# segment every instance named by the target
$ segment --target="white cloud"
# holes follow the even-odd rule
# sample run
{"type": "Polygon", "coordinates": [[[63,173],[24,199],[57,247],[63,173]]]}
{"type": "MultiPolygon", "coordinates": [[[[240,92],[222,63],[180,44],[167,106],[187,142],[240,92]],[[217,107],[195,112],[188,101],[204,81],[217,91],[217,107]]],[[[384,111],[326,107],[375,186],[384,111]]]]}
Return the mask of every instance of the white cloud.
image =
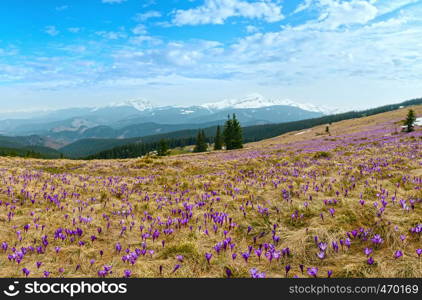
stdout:
{"type": "Polygon", "coordinates": [[[143,22],[149,19],[153,18],[157,18],[161,17],[161,13],[158,11],[147,11],[149,12],[142,13],[138,13],[135,17],[136,20],[140,22],[143,22]]]}
{"type": "Polygon", "coordinates": [[[417,3],[420,0],[379,0],[374,3],[374,4],[378,9],[380,14],[385,14],[396,10],[408,5],[417,3]]]}
{"type": "Polygon", "coordinates": [[[147,33],[147,31],[146,26],[142,24],[138,24],[137,26],[132,29],[132,32],[136,35],[142,35],[147,33]]]}
{"type": "Polygon", "coordinates": [[[46,26],[44,32],[50,35],[51,36],[55,36],[59,34],[61,32],[57,30],[55,26],[46,26]]]}
{"type": "Polygon", "coordinates": [[[240,0],[205,0],[204,4],[195,8],[186,10],[175,10],[172,22],[176,26],[207,24],[223,24],[228,18],[235,17],[240,17],[252,19],[260,19],[269,22],[276,22],[282,20],[284,17],[281,11],[281,6],[271,1],[264,1],[248,2],[240,0]]]}
{"type": "Polygon", "coordinates": [[[77,27],[72,27],[68,28],[68,31],[72,33],[76,33],[80,32],[81,28],[77,27]]]}
{"type": "Polygon", "coordinates": [[[353,0],[348,2],[344,1],[330,0],[320,0],[320,4],[323,8],[323,13],[320,17],[321,24],[331,29],[335,29],[340,26],[345,25],[361,24],[365,24],[376,17],[378,11],[376,7],[368,1],[360,0],[353,0]]]}
{"type": "Polygon", "coordinates": [[[61,5],[63,6],[58,6],[55,8],[57,12],[58,11],[63,11],[68,9],[70,7],[67,5],[61,5]]]}
{"type": "Polygon", "coordinates": [[[123,32],[107,31],[106,31],[97,31],[96,34],[104,38],[111,40],[115,40],[124,38],[128,37],[126,36],[128,35],[123,32]]]}
{"type": "Polygon", "coordinates": [[[251,25],[247,25],[246,27],[246,31],[249,33],[254,33],[259,31],[259,29],[255,26],[251,25]]]}
{"type": "Polygon", "coordinates": [[[303,2],[299,4],[293,13],[298,13],[308,9],[315,1],[316,0],[304,0],[303,2]]]}

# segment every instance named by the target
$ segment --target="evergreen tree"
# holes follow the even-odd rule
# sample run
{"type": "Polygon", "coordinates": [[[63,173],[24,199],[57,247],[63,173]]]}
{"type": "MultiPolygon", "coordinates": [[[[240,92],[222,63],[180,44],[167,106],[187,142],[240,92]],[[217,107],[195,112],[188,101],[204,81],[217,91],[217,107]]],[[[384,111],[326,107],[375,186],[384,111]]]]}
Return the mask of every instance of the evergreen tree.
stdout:
{"type": "Polygon", "coordinates": [[[408,112],[406,120],[405,119],[404,124],[407,128],[406,129],[407,132],[412,132],[414,129],[414,124],[416,120],[416,117],[414,112],[411,108],[408,112]]]}
{"type": "Polygon", "coordinates": [[[207,146],[205,133],[204,130],[199,130],[197,135],[196,144],[194,150],[194,152],[203,152],[207,151],[208,146],[207,146]]]}
{"type": "Polygon", "coordinates": [[[221,131],[220,126],[217,126],[216,134],[214,144],[214,150],[221,150],[223,145],[223,136],[221,135],[221,131]]]}
{"type": "Polygon", "coordinates": [[[167,140],[161,139],[159,143],[157,152],[158,156],[165,156],[169,154],[169,148],[167,140]]]}
{"type": "Polygon", "coordinates": [[[229,150],[233,149],[233,137],[234,133],[233,128],[233,122],[231,118],[230,120],[230,116],[228,116],[228,120],[225,123],[223,134],[224,138],[224,143],[227,150],[229,150]]]}
{"type": "Polygon", "coordinates": [[[235,114],[233,114],[232,122],[233,130],[233,140],[232,149],[239,149],[243,148],[243,137],[242,130],[241,126],[239,122],[236,118],[235,114]]]}
{"type": "Polygon", "coordinates": [[[231,120],[229,115],[228,119],[225,124],[224,132],[223,133],[224,137],[224,141],[227,150],[238,149],[243,148],[243,140],[242,129],[239,122],[236,118],[235,114],[234,113],[232,118],[231,120]]]}

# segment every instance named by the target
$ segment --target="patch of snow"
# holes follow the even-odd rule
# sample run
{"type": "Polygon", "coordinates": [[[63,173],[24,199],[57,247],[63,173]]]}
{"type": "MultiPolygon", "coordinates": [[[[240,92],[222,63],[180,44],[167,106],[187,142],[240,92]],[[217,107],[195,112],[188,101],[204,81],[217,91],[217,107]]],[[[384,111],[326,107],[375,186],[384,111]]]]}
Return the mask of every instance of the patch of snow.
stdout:
{"type": "Polygon", "coordinates": [[[305,130],[307,131],[303,131],[295,134],[295,135],[299,135],[312,131],[310,130],[305,130]]]}
{"type": "Polygon", "coordinates": [[[213,109],[218,110],[230,108],[245,109],[256,108],[260,108],[274,106],[290,106],[299,108],[305,110],[315,112],[319,112],[323,114],[333,114],[346,111],[336,108],[331,108],[323,106],[317,106],[312,104],[306,103],[301,103],[295,102],[289,99],[279,100],[267,99],[260,94],[255,93],[240,99],[226,99],[218,102],[206,103],[200,106],[209,109],[213,109]]]}
{"type": "Polygon", "coordinates": [[[96,111],[100,109],[112,107],[132,107],[138,110],[138,111],[142,111],[149,110],[154,108],[153,104],[149,101],[145,99],[140,99],[136,100],[129,100],[122,102],[117,102],[111,103],[107,105],[94,108],[92,111],[96,111]]]}
{"type": "Polygon", "coordinates": [[[183,110],[182,109],[181,114],[185,114],[186,115],[187,114],[191,114],[195,112],[191,110],[183,110]]]}

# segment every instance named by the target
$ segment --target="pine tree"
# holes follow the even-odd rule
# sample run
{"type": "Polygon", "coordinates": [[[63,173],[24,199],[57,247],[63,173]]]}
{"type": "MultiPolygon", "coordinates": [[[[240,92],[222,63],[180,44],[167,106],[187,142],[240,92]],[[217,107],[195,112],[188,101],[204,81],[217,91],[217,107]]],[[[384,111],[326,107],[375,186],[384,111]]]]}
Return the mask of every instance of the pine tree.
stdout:
{"type": "Polygon", "coordinates": [[[232,122],[233,130],[233,140],[232,149],[239,149],[243,148],[243,137],[242,130],[241,126],[239,122],[236,118],[235,114],[233,114],[232,122]]]}
{"type": "Polygon", "coordinates": [[[230,116],[228,116],[228,120],[225,123],[223,134],[224,138],[224,143],[226,147],[227,150],[229,150],[233,149],[233,133],[234,135],[233,126],[233,122],[231,118],[230,120],[230,116]]]}
{"type": "Polygon", "coordinates": [[[207,146],[205,133],[204,130],[199,130],[197,136],[196,143],[195,147],[193,151],[196,152],[203,152],[207,151],[208,146],[207,146]]]}
{"type": "Polygon", "coordinates": [[[223,140],[223,136],[221,134],[221,130],[220,126],[217,126],[216,134],[214,144],[214,150],[221,150],[224,141],[223,140]]]}
{"type": "Polygon", "coordinates": [[[167,140],[161,139],[159,143],[157,152],[158,156],[165,156],[169,154],[169,148],[167,140]]]}
{"type": "Polygon", "coordinates": [[[239,122],[236,118],[235,114],[234,113],[232,118],[231,120],[229,115],[228,119],[225,124],[224,132],[223,133],[224,137],[224,141],[227,150],[238,149],[243,148],[243,142],[242,129],[239,122]]]}
{"type": "Polygon", "coordinates": [[[416,117],[414,112],[411,108],[408,112],[406,120],[405,119],[404,124],[407,128],[406,129],[407,132],[412,132],[414,129],[414,124],[416,120],[416,117]]]}

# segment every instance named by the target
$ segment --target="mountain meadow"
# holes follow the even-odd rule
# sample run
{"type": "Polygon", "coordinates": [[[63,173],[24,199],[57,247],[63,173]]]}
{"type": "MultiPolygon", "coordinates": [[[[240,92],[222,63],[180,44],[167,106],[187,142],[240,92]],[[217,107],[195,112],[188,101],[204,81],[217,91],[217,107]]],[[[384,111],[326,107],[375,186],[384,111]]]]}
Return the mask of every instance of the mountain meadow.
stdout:
{"type": "Polygon", "coordinates": [[[396,106],[365,116],[360,113],[348,118],[314,119],[284,132],[278,131],[281,125],[268,124],[255,127],[261,133],[259,141],[249,140],[242,149],[188,153],[161,157],[149,155],[125,159],[46,159],[5,156],[0,158],[1,185],[0,190],[0,277],[193,277],[319,277],[422,277],[422,128],[416,125],[411,133],[403,131],[402,126],[409,109],[413,109],[417,117],[422,116],[422,105],[410,102],[407,107],[396,106]]]}

